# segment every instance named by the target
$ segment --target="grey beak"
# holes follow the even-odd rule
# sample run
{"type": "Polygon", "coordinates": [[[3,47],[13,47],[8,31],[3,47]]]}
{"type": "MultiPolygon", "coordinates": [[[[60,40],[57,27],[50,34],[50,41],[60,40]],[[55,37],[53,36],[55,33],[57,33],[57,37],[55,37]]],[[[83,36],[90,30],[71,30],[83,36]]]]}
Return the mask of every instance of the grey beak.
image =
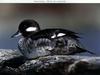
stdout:
{"type": "Polygon", "coordinates": [[[16,33],[11,36],[11,38],[17,37],[21,35],[21,34],[18,30],[16,33]]]}

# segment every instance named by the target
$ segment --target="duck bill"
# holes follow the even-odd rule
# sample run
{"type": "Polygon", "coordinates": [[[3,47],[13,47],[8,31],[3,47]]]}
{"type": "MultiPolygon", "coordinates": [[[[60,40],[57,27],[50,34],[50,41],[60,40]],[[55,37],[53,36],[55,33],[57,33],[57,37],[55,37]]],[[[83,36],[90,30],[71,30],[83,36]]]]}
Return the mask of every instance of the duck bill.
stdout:
{"type": "Polygon", "coordinates": [[[17,37],[22,35],[21,34],[18,30],[16,33],[11,36],[11,38],[17,37]]]}

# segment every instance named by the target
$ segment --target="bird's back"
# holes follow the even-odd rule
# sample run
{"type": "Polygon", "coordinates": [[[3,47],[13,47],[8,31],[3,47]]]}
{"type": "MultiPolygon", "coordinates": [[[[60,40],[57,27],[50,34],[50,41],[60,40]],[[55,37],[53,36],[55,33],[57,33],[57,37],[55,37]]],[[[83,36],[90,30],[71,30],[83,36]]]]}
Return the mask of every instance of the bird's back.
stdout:
{"type": "MultiPolygon", "coordinates": [[[[48,39],[53,38],[51,37],[55,34],[58,35],[59,38],[59,34],[63,33],[64,34],[66,34],[64,36],[70,37],[74,39],[81,38],[76,34],[79,34],[72,31],[64,29],[56,28],[51,28],[53,29],[48,29],[40,30],[39,32],[35,33],[29,37],[33,38],[32,39],[45,38],[50,38],[48,39]]],[[[61,35],[60,37],[62,37],[61,35]]],[[[57,38],[56,36],[55,38],[57,38]]]]}

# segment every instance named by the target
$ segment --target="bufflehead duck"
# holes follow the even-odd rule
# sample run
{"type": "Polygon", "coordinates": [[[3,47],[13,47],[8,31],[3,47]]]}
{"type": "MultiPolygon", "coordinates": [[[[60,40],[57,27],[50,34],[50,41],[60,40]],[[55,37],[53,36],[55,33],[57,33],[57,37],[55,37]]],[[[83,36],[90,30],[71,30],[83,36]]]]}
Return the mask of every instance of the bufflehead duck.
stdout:
{"type": "Polygon", "coordinates": [[[41,56],[50,55],[66,55],[64,54],[68,55],[84,52],[88,52],[92,54],[95,54],[87,50],[82,48],[79,42],[78,38],[81,38],[77,35],[78,34],[74,32],[69,30],[57,28],[48,29],[40,30],[39,24],[34,20],[30,19],[28,19],[23,21],[19,24],[18,31],[13,35],[11,36],[14,37],[18,37],[16,36],[22,35],[23,37],[19,40],[18,45],[18,47],[20,51],[25,57],[29,59],[36,58],[41,56]]]}

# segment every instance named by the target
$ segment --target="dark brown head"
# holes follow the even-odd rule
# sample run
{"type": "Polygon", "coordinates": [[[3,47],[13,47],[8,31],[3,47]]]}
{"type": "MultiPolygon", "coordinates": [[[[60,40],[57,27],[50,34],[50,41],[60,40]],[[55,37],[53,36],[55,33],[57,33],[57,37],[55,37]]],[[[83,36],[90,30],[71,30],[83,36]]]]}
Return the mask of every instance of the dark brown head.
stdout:
{"type": "Polygon", "coordinates": [[[39,25],[36,21],[31,19],[26,19],[28,20],[23,20],[19,25],[18,30],[15,34],[10,37],[14,38],[12,37],[18,37],[16,36],[23,35],[21,36],[26,37],[30,36],[30,35],[35,33],[39,31],[40,29],[39,25]]]}

